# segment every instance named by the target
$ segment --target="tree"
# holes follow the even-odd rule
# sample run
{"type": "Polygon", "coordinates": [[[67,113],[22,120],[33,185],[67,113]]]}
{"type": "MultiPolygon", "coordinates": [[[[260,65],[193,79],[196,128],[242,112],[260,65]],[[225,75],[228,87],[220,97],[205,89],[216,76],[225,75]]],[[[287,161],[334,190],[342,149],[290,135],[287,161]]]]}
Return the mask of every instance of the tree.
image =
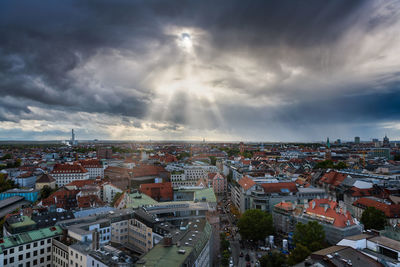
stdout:
{"type": "Polygon", "coordinates": [[[305,246],[299,243],[300,244],[296,244],[296,248],[291,252],[288,258],[288,264],[292,266],[305,260],[311,253],[311,251],[305,246]]]}
{"type": "Polygon", "coordinates": [[[114,196],[114,197],[111,203],[111,206],[114,206],[117,200],[121,197],[122,193],[121,192],[117,192],[114,196]]]}
{"type": "Polygon", "coordinates": [[[379,210],[374,207],[368,207],[362,214],[360,222],[364,225],[365,229],[383,230],[385,225],[386,225],[386,217],[384,213],[380,210],[379,210]]]}
{"type": "Polygon", "coordinates": [[[312,252],[320,249],[324,247],[325,233],[322,225],[321,225],[316,221],[309,221],[307,224],[297,223],[294,235],[294,239],[296,246],[300,244],[306,247],[312,252]]]}
{"type": "Polygon", "coordinates": [[[6,178],[6,174],[0,173],[0,192],[3,192],[13,188],[18,188],[18,186],[13,180],[9,179],[6,178]]]}
{"type": "Polygon", "coordinates": [[[190,157],[190,154],[187,152],[182,152],[175,157],[179,160],[180,160],[190,157]]]}
{"type": "Polygon", "coordinates": [[[44,186],[43,187],[40,192],[40,195],[41,199],[45,199],[51,195],[54,191],[55,191],[57,190],[53,189],[50,187],[46,185],[44,186]]]}
{"type": "Polygon", "coordinates": [[[224,233],[220,233],[220,248],[222,252],[226,250],[228,250],[228,249],[230,245],[230,244],[228,240],[226,240],[226,234],[224,233]]]}
{"type": "Polygon", "coordinates": [[[257,209],[252,209],[246,211],[241,217],[238,222],[239,233],[243,239],[256,241],[259,240],[264,240],[266,236],[273,233],[273,223],[272,216],[267,213],[257,209]]]}
{"type": "Polygon", "coordinates": [[[286,256],[279,252],[275,251],[274,251],[271,253],[266,254],[260,258],[260,263],[261,267],[278,267],[285,266],[287,261],[286,256]]]}
{"type": "Polygon", "coordinates": [[[210,164],[215,166],[216,164],[216,157],[215,156],[211,156],[209,157],[210,161],[210,164]]]}

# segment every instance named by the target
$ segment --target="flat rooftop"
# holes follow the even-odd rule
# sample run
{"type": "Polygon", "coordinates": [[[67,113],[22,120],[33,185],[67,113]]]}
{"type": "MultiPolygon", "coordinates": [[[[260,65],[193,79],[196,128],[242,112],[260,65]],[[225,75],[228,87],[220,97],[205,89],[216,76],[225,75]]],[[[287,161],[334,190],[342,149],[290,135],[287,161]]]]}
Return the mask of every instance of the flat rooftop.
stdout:
{"type": "Polygon", "coordinates": [[[62,234],[62,230],[61,228],[57,226],[52,226],[54,227],[44,228],[37,230],[27,232],[14,235],[1,239],[0,240],[0,255],[6,249],[10,248],[24,244],[33,242],[38,240],[50,238],[57,236],[62,234]]]}

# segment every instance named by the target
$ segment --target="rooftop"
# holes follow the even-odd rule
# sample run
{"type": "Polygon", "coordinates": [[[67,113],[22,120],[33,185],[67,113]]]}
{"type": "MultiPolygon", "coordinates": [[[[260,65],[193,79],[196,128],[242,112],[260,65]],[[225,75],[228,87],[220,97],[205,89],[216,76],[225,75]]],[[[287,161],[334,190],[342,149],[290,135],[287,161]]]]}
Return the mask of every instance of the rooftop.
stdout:
{"type": "Polygon", "coordinates": [[[143,194],[139,192],[136,192],[129,194],[129,200],[126,205],[127,208],[133,208],[135,209],[144,206],[153,205],[158,204],[158,202],[145,194],[143,194]]]}
{"type": "Polygon", "coordinates": [[[18,234],[2,239],[0,239],[0,255],[6,249],[10,248],[24,244],[33,242],[39,240],[54,237],[62,234],[62,230],[59,226],[55,226],[48,228],[44,228],[37,230],[18,234]]]}

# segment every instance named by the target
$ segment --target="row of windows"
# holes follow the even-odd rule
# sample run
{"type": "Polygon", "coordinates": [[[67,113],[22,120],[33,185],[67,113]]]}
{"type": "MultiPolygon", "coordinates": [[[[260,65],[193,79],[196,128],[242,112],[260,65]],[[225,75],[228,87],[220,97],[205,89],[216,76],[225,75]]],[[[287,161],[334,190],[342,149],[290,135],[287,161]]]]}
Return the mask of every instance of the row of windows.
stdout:
{"type": "MultiPolygon", "coordinates": [[[[33,242],[33,247],[38,247],[39,243],[41,246],[45,245],[45,243],[49,244],[51,243],[51,239],[46,239],[48,240],[42,240],[39,242],[33,242]]],[[[24,250],[25,249],[31,249],[31,243],[28,244],[19,246],[18,249],[19,252],[24,250]]],[[[4,250],[4,254],[5,256],[9,254],[13,254],[15,250],[16,249],[12,248],[8,250],[4,250]]]]}
{"type": "Polygon", "coordinates": [[[53,258],[53,263],[55,263],[59,266],[66,267],[68,266],[68,262],[65,262],[61,260],[63,259],[56,257],[53,258]]]}
{"type": "Polygon", "coordinates": [[[53,246],[53,250],[54,254],[59,255],[63,258],[69,259],[68,258],[68,253],[65,251],[57,247],[53,246]]]}
{"type": "MultiPolygon", "coordinates": [[[[34,259],[31,263],[31,261],[26,262],[25,265],[25,266],[22,265],[24,264],[19,264],[18,266],[24,267],[36,266],[38,263],[38,259],[34,259]]],[[[9,264],[14,267],[15,261],[14,257],[10,257],[9,259],[4,259],[3,263],[5,267],[6,266],[9,264]]],[[[41,262],[39,263],[44,263],[46,258],[45,257],[41,257],[39,261],[41,262]]],[[[18,261],[22,261],[23,259],[23,254],[22,254],[18,256],[18,261]]],[[[49,254],[47,257],[47,261],[51,261],[51,257],[49,254]]],[[[49,264],[46,266],[50,267],[50,264],[49,264]]]]}

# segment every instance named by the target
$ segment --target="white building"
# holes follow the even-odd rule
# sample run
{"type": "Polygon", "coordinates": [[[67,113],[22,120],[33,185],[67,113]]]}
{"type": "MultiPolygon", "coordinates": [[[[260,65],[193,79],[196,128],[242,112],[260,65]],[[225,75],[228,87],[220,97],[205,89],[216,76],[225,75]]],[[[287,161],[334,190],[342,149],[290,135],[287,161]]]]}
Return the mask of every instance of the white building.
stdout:
{"type": "Polygon", "coordinates": [[[2,247],[0,257],[1,261],[0,266],[13,266],[20,267],[18,266],[29,267],[51,267],[52,259],[52,239],[61,235],[63,230],[60,227],[56,226],[55,227],[43,228],[39,230],[31,231],[15,235],[1,239],[1,245],[2,247]]]}
{"type": "Polygon", "coordinates": [[[75,163],[73,164],[56,164],[53,169],[51,173],[52,177],[56,180],[56,184],[60,187],[65,185],[73,181],[78,180],[86,180],[90,178],[88,170],[85,169],[82,165],[75,163]]]}
{"type": "Polygon", "coordinates": [[[87,160],[84,160],[80,161],[80,163],[89,173],[89,178],[92,179],[96,179],[97,177],[104,178],[104,169],[102,164],[100,160],[96,159],[91,159],[87,160]]]}
{"type": "Polygon", "coordinates": [[[103,189],[103,198],[102,200],[107,203],[111,203],[112,202],[114,198],[117,193],[122,193],[123,191],[119,188],[110,183],[106,183],[102,185],[103,189]]]}

